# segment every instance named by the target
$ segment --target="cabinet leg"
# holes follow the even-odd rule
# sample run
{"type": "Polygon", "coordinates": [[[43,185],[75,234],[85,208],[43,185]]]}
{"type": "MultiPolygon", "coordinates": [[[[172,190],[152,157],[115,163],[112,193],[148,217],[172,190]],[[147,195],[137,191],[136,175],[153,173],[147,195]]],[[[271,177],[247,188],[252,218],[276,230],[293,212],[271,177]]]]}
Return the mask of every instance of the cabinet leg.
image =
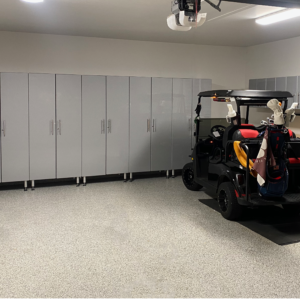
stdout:
{"type": "Polygon", "coordinates": [[[83,186],[86,186],[86,177],[83,177],[83,186]]]}
{"type": "Polygon", "coordinates": [[[127,175],[128,174],[124,173],[124,182],[127,182],[127,175]]]}
{"type": "Polygon", "coordinates": [[[80,180],[78,176],[76,179],[76,187],[79,187],[80,183],[80,180]]]}
{"type": "Polygon", "coordinates": [[[27,181],[24,181],[24,191],[27,191],[27,181]]]}
{"type": "Polygon", "coordinates": [[[33,179],[31,182],[31,189],[32,191],[35,190],[35,182],[33,179]]]}
{"type": "Polygon", "coordinates": [[[175,178],[175,170],[172,170],[172,178],[175,178]]]}
{"type": "Polygon", "coordinates": [[[169,170],[167,170],[166,173],[166,178],[169,179],[169,170]]]}
{"type": "Polygon", "coordinates": [[[134,181],[133,180],[133,173],[130,173],[130,182],[134,181]]]}

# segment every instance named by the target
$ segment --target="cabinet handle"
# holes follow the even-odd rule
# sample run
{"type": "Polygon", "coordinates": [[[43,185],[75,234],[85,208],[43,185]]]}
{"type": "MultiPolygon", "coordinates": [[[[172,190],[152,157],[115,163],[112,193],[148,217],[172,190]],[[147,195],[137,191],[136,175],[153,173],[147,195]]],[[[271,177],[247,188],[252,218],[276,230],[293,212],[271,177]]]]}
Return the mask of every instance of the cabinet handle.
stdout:
{"type": "Polygon", "coordinates": [[[108,125],[107,130],[108,128],[108,133],[111,133],[111,121],[109,118],[108,123],[108,125]]]}
{"type": "Polygon", "coordinates": [[[153,129],[153,132],[156,132],[156,128],[155,119],[153,119],[153,127],[152,125],[153,129]]]}
{"type": "Polygon", "coordinates": [[[54,122],[52,119],[50,122],[50,135],[54,135],[54,122]]]}
{"type": "Polygon", "coordinates": [[[6,121],[3,121],[3,126],[2,131],[5,138],[6,135],[6,121]]]}
{"type": "Polygon", "coordinates": [[[58,125],[58,126],[57,130],[59,135],[61,135],[61,120],[59,120],[58,125]]]}
{"type": "Polygon", "coordinates": [[[103,120],[101,120],[101,134],[103,134],[103,120]]]}

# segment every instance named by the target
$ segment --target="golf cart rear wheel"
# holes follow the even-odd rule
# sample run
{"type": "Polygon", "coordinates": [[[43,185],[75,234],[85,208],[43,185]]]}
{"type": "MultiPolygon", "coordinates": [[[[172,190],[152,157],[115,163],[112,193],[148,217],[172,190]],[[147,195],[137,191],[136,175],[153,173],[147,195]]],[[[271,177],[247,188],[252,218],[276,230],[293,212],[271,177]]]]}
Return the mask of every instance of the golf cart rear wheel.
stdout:
{"type": "Polygon", "coordinates": [[[195,182],[194,179],[194,174],[193,163],[189,163],[184,166],[182,173],[182,178],[183,182],[187,189],[194,191],[198,191],[203,188],[202,187],[202,186],[195,182]]]}
{"type": "Polygon", "coordinates": [[[283,204],[282,206],[285,212],[290,215],[295,216],[299,215],[300,213],[300,205],[298,204],[293,204],[285,205],[283,204]]]}
{"type": "Polygon", "coordinates": [[[218,201],[220,209],[220,211],[223,217],[228,220],[235,220],[239,219],[242,215],[244,210],[244,207],[243,207],[238,203],[233,184],[229,182],[224,182],[220,185],[218,195],[218,201]]]}

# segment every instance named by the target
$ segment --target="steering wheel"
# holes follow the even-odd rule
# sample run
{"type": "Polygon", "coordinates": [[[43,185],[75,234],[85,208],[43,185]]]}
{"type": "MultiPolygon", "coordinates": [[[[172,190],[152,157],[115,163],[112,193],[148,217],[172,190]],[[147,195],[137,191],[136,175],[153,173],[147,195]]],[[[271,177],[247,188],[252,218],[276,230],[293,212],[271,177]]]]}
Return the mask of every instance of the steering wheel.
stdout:
{"type": "Polygon", "coordinates": [[[211,128],[211,136],[215,139],[219,141],[223,139],[223,137],[226,127],[221,125],[216,125],[211,128]]]}

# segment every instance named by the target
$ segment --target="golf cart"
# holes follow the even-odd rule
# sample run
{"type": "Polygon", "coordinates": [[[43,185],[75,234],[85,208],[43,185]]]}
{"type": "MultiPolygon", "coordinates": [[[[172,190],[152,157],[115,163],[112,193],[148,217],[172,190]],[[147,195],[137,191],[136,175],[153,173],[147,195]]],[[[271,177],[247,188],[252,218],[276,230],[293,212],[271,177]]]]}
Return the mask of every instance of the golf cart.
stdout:
{"type": "Polygon", "coordinates": [[[204,187],[206,192],[218,200],[219,205],[222,216],[229,220],[239,219],[246,207],[253,207],[273,205],[281,205],[289,213],[300,213],[300,141],[292,131],[288,129],[289,123],[296,117],[293,110],[287,109],[288,99],[294,97],[288,92],[245,90],[215,90],[200,93],[196,114],[195,124],[196,128],[195,137],[196,142],[191,157],[192,162],[185,165],[182,174],[183,182],[187,189],[197,191],[204,187]],[[205,137],[200,133],[202,121],[200,117],[202,99],[206,101],[226,102],[230,112],[227,117],[228,126],[213,123],[210,131],[205,137]],[[262,121],[260,126],[249,125],[249,113],[251,107],[267,107],[273,109],[275,115],[274,120],[262,121]],[[241,110],[243,106],[246,111],[246,117],[242,125],[241,118],[241,110]],[[233,110],[232,102],[236,103],[236,111],[233,110]],[[263,168],[265,173],[261,172],[263,168]]]}

